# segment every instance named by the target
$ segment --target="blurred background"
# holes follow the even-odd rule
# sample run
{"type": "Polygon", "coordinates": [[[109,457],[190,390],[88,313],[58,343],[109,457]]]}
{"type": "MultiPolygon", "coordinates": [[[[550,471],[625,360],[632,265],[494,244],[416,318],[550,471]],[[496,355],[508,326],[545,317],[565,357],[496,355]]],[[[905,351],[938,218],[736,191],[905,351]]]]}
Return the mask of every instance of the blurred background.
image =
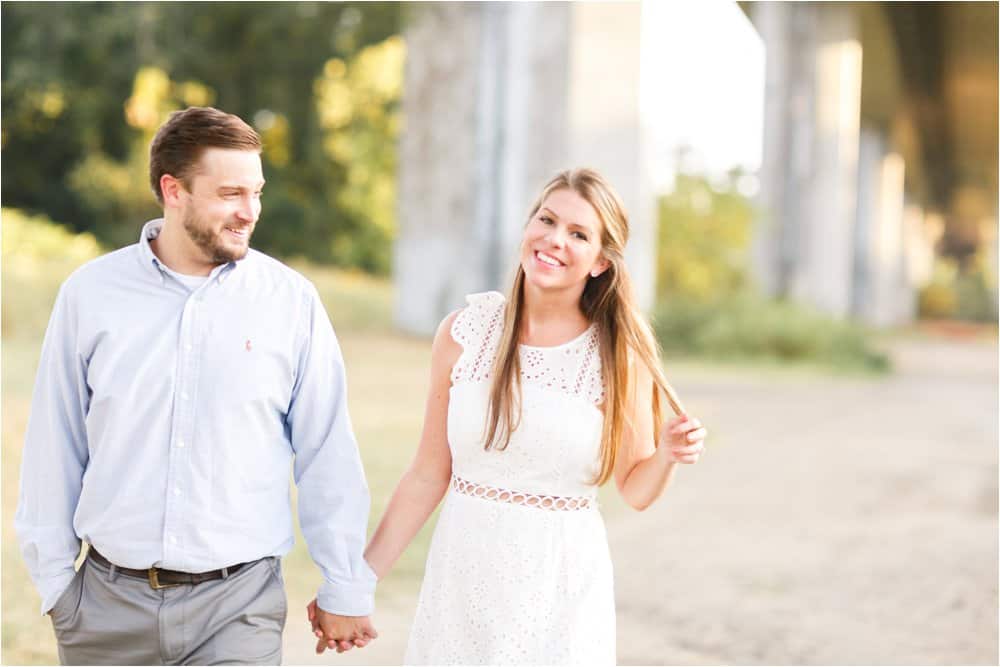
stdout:
{"type": "MultiPolygon", "coordinates": [[[[372,491],[374,524],[417,445],[429,364],[429,334],[468,292],[507,288],[526,211],[544,182],[559,169],[589,164],[607,174],[631,212],[630,269],[665,352],[665,369],[685,402],[710,428],[709,452],[651,510],[634,514],[604,488],[602,504],[616,567],[619,661],[626,664],[997,664],[997,314],[998,16],[996,3],[657,3],[48,3],[22,2],[2,6],[2,147],[2,660],[7,665],[57,662],[49,619],[41,617],[13,535],[21,449],[41,340],[58,285],[75,267],[104,252],[136,241],[142,222],[160,215],[148,185],[148,143],[170,110],[209,104],[240,115],[261,132],[267,191],[253,246],[285,260],[317,283],[348,359],[351,409],[372,491]]],[[[401,661],[433,522],[378,588],[377,643],[345,655],[313,656],[304,610],[319,579],[300,538],[285,562],[289,602],[285,663],[395,664],[401,661]]]]}

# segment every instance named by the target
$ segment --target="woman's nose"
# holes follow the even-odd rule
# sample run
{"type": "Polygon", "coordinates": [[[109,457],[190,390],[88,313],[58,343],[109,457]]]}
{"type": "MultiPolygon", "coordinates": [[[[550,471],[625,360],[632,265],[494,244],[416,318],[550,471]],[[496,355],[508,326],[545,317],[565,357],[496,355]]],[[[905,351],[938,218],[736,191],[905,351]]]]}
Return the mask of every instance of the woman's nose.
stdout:
{"type": "Polygon", "coordinates": [[[554,246],[559,247],[563,247],[565,240],[564,232],[557,227],[550,229],[546,239],[554,246]]]}

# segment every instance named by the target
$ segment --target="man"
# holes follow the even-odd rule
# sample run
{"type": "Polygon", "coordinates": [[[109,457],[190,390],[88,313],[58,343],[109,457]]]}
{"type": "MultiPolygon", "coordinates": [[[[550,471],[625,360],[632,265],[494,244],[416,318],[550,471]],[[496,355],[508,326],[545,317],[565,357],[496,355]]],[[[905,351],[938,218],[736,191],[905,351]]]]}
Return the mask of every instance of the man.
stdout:
{"type": "Polygon", "coordinates": [[[191,108],[171,115],[150,145],[150,180],[165,217],[145,223],[138,243],[89,262],[72,274],[60,290],[44,341],[25,441],[16,530],[31,575],[42,596],[42,611],[50,614],[63,664],[277,664],[287,609],[278,559],[294,544],[287,473],[293,458],[302,533],[325,579],[318,593],[318,621],[324,637],[341,652],[377,637],[370,621],[376,576],[362,557],[370,499],[347,408],[344,366],[337,340],[314,286],[298,273],[247,246],[261,210],[262,176],[259,135],[241,119],[212,108],[191,108]],[[73,572],[82,539],[91,546],[82,567],[73,572]]]}

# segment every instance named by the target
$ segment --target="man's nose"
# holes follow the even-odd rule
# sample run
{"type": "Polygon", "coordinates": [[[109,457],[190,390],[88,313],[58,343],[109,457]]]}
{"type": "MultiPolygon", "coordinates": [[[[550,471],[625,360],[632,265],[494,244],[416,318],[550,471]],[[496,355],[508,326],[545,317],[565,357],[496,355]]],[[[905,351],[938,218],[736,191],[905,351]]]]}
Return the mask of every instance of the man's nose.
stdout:
{"type": "Polygon", "coordinates": [[[252,197],[246,197],[241,199],[241,203],[237,210],[236,214],[239,219],[248,222],[253,222],[256,217],[256,204],[252,197]]]}

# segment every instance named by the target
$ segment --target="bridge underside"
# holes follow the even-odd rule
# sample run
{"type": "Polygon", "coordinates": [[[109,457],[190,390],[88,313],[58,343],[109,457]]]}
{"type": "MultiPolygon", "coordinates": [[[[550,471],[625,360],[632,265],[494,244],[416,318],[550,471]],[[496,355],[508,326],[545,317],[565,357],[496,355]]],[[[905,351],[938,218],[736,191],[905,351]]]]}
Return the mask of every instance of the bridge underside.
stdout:
{"type": "MultiPolygon", "coordinates": [[[[902,324],[915,317],[916,289],[929,280],[935,250],[967,263],[978,249],[994,246],[997,214],[997,5],[993,3],[758,3],[740,3],[763,39],[767,53],[764,147],[761,181],[762,220],[755,241],[755,264],[760,282],[767,292],[809,302],[835,315],[857,317],[876,325],[902,324]]],[[[996,272],[996,252],[989,258],[996,272]]]]}

